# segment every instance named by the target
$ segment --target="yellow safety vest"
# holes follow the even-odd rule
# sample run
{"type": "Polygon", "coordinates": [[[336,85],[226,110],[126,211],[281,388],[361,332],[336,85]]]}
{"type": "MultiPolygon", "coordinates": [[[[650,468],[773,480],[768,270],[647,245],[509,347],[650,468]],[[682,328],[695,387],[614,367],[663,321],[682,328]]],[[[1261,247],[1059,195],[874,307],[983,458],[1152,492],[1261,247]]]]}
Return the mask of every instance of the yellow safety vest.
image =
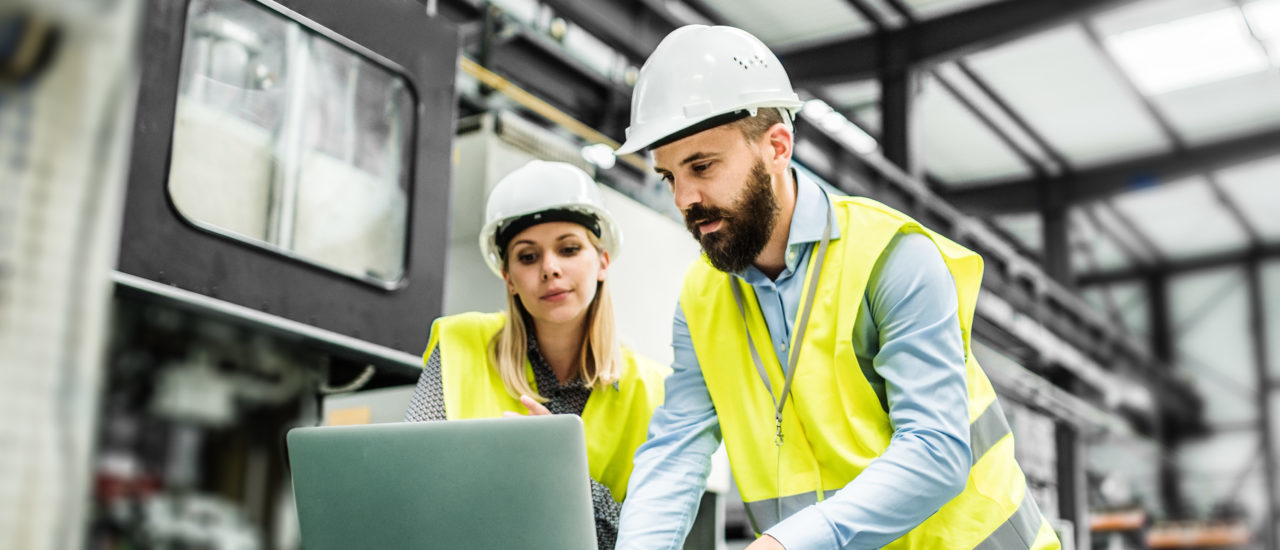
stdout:
{"type": "MultiPolygon", "coordinates": [[[[663,400],[664,378],[669,372],[668,368],[644,358],[623,347],[620,378],[615,386],[592,391],[582,413],[590,473],[592,478],[609,488],[615,500],[620,502],[624,499],[636,449],[646,438],[648,424],[654,410],[663,400]]],[[[500,417],[506,410],[526,414],[528,410],[506,389],[489,353],[489,343],[506,322],[505,313],[465,313],[437,319],[433,324],[424,363],[438,344],[442,358],[441,374],[446,414],[449,420],[500,417]]],[[[532,387],[537,389],[531,365],[526,359],[526,376],[532,387]]]]}
{"type": "MultiPolygon", "coordinates": [[[[755,528],[761,532],[804,507],[822,500],[848,484],[887,449],[894,431],[888,415],[857,362],[852,345],[854,323],[872,270],[892,238],[900,232],[918,232],[933,239],[957,284],[960,321],[965,349],[973,463],[965,489],[936,513],[886,548],[934,549],[941,548],[1059,548],[1058,538],[1026,489],[1026,480],[1014,459],[1014,441],[991,384],[970,352],[971,326],[983,268],[981,257],[880,203],[863,198],[831,197],[842,238],[830,244],[804,341],[790,344],[802,346],[789,400],[783,408],[781,448],[775,442],[775,408],[750,356],[743,319],[734,298],[731,284],[742,285],[748,322],[754,342],[772,342],[753,290],[745,282],[714,269],[706,259],[694,262],[686,274],[681,300],[696,355],[717,413],[734,477],[755,528]]],[[[768,345],[760,353],[772,387],[780,391],[784,384],[782,367],[768,345]]],[[[806,273],[805,294],[813,275],[806,273]]]]}

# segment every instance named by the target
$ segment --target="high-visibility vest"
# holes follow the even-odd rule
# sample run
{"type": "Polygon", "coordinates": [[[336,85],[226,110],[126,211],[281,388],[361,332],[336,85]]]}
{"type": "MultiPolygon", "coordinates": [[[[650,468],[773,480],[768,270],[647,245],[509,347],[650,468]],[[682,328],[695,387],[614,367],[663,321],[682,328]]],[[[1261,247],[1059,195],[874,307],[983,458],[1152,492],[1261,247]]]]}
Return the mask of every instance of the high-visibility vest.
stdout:
{"type": "MultiPolygon", "coordinates": [[[[804,507],[820,501],[847,485],[887,449],[894,431],[888,415],[857,362],[852,342],[854,323],[874,266],[896,233],[915,232],[928,236],[938,247],[956,283],[966,360],[972,464],[965,489],[929,518],[886,548],[1059,548],[1056,533],[1040,513],[1026,487],[1026,480],[1015,461],[1013,437],[990,382],[970,352],[971,326],[983,268],[981,257],[882,204],[863,198],[831,197],[842,238],[830,244],[803,342],[790,342],[802,346],[790,395],[784,406],[781,448],[775,443],[775,406],[756,369],[749,350],[743,320],[730,285],[741,284],[751,334],[756,343],[773,342],[753,291],[744,281],[715,269],[705,258],[692,264],[686,275],[680,300],[695,351],[719,420],[732,471],[754,527],[761,532],[804,507]]],[[[783,370],[774,354],[761,351],[760,356],[775,391],[784,387],[783,370]]],[[[804,285],[807,294],[815,261],[811,257],[804,285]]]]}
{"type": "MultiPolygon", "coordinates": [[[[609,488],[615,500],[620,502],[624,499],[636,449],[646,438],[648,424],[654,409],[663,402],[664,378],[670,369],[642,357],[623,346],[620,377],[615,385],[592,390],[582,413],[590,474],[592,478],[609,488]]],[[[491,358],[489,344],[507,320],[505,313],[465,313],[437,319],[433,324],[424,362],[438,345],[441,353],[441,376],[447,419],[498,418],[506,411],[527,414],[527,409],[506,388],[491,358]]],[[[536,392],[536,383],[530,363],[525,361],[527,379],[536,392]]]]}

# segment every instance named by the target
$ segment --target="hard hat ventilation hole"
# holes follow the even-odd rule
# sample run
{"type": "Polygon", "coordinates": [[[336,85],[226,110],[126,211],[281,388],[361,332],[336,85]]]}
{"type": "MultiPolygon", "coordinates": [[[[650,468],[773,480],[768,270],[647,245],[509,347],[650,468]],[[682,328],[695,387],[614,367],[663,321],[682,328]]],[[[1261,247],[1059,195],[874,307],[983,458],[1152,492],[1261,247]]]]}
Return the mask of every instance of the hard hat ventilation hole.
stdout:
{"type": "Polygon", "coordinates": [[[758,55],[754,55],[749,58],[734,56],[731,59],[738,64],[741,68],[749,70],[754,66],[758,66],[761,68],[768,68],[768,63],[758,55]]]}

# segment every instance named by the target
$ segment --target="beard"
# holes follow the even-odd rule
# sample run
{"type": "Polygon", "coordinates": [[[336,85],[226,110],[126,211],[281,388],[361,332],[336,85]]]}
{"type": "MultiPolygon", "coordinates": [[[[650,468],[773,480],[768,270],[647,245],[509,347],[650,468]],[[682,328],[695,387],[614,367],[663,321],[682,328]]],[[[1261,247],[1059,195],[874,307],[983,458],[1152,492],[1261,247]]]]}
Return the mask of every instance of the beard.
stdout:
{"type": "Polygon", "coordinates": [[[731,207],[724,208],[697,203],[690,206],[684,213],[687,228],[700,245],[713,267],[723,272],[738,273],[750,266],[766,245],[777,221],[780,210],[770,179],[761,159],[757,158],[742,190],[731,207]],[[702,223],[719,219],[724,221],[720,230],[702,235],[698,226],[702,223]]]}

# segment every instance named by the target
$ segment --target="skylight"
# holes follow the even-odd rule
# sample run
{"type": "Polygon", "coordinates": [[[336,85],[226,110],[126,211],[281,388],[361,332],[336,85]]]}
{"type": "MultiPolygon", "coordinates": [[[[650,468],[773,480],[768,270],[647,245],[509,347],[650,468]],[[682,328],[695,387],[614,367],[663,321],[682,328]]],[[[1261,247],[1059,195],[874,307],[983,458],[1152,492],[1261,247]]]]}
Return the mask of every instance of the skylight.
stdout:
{"type": "MultiPolygon", "coordinates": [[[[1107,46],[1144,92],[1155,95],[1265,70],[1271,65],[1266,55],[1250,33],[1241,10],[1232,7],[1117,34],[1107,39],[1107,46]]],[[[1255,12],[1274,8],[1261,6],[1255,12]]]]}
{"type": "Polygon", "coordinates": [[[1280,0],[1262,0],[1246,4],[1243,8],[1252,29],[1261,40],[1265,41],[1272,57],[1272,64],[1280,65],[1280,0]]]}

